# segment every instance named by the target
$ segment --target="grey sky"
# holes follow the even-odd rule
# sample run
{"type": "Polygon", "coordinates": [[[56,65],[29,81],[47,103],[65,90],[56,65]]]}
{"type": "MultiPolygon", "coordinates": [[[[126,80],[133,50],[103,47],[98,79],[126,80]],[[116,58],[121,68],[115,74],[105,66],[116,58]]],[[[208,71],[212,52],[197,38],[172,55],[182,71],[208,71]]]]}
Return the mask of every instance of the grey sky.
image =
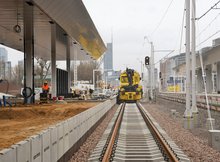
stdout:
{"type": "MultiPolygon", "coordinates": [[[[116,70],[123,70],[127,65],[140,71],[140,64],[138,59],[143,59],[145,55],[150,55],[150,47],[148,43],[143,44],[144,42],[144,36],[148,36],[150,40],[154,41],[155,50],[168,49],[173,49],[177,51],[171,55],[174,55],[178,53],[180,45],[180,33],[184,4],[185,0],[173,0],[173,1],[166,16],[159,27],[153,35],[152,34],[153,30],[155,29],[166,10],[171,1],[172,0],[100,0],[83,0],[83,1],[101,36],[106,43],[111,41],[111,31],[113,31],[114,47],[114,66],[116,70]]],[[[197,23],[197,34],[201,31],[218,15],[219,15],[213,23],[203,33],[197,40],[197,44],[198,44],[216,32],[220,30],[220,10],[214,10],[209,13],[197,23]]],[[[197,17],[201,15],[217,2],[217,0],[197,0],[197,17]]],[[[17,63],[18,59],[23,59],[23,53],[10,49],[8,49],[9,54],[9,59],[13,64],[17,63]]],[[[198,49],[206,46],[211,45],[213,39],[220,37],[219,33],[201,45],[198,49]]],[[[155,53],[155,61],[157,61],[166,55],[168,53],[155,53]]],[[[185,36],[185,30],[183,34],[185,36]]],[[[183,47],[182,51],[184,51],[183,47]]]]}
{"type": "MultiPolygon", "coordinates": [[[[179,51],[180,43],[180,34],[182,22],[182,18],[185,0],[173,0],[173,1],[166,16],[159,27],[153,35],[152,34],[166,10],[171,1],[172,0],[101,0],[83,0],[83,1],[89,12],[94,22],[104,41],[107,42],[111,41],[111,30],[113,31],[114,39],[114,66],[116,70],[123,69],[127,66],[140,70],[140,64],[137,58],[142,59],[147,55],[150,55],[150,47],[147,42],[143,47],[144,40],[144,36],[148,36],[150,40],[154,41],[155,50],[162,49],[172,49],[179,51]]],[[[216,31],[220,30],[220,15],[214,22],[197,40],[197,44],[216,32],[216,31]]],[[[198,33],[215,17],[220,13],[220,10],[213,10],[198,22],[197,23],[197,29],[198,33]]],[[[217,2],[217,0],[197,0],[197,16],[201,15],[217,2]]],[[[157,61],[166,55],[168,53],[155,53],[155,61],[157,61]]],[[[219,37],[219,33],[198,48],[199,49],[212,43],[212,39],[219,37]]],[[[177,54],[178,52],[174,52],[173,55],[177,54]]],[[[184,51],[183,47],[182,51],[184,51]]]]}

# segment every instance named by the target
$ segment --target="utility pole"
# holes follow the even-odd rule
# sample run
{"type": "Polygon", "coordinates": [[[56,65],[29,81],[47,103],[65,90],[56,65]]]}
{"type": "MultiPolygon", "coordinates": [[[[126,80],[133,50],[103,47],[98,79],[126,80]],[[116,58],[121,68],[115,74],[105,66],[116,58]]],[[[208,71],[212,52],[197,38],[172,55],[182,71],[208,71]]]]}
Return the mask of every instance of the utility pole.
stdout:
{"type": "Polygon", "coordinates": [[[153,42],[150,42],[151,46],[151,52],[150,67],[150,92],[151,100],[155,99],[154,98],[153,94],[154,84],[154,49],[153,42]]]}
{"type": "Polygon", "coordinates": [[[192,0],[192,20],[191,18],[192,24],[191,28],[192,30],[192,45],[191,49],[192,57],[192,113],[198,113],[198,109],[196,103],[197,103],[196,98],[196,45],[195,47],[196,41],[196,30],[195,26],[196,16],[196,4],[195,0],[192,0]]]}
{"type": "Polygon", "coordinates": [[[191,92],[190,87],[190,0],[187,0],[185,1],[186,5],[186,109],[184,115],[184,117],[189,118],[193,117],[192,116],[191,104],[190,101],[191,103],[190,96],[190,90],[191,92]]]}

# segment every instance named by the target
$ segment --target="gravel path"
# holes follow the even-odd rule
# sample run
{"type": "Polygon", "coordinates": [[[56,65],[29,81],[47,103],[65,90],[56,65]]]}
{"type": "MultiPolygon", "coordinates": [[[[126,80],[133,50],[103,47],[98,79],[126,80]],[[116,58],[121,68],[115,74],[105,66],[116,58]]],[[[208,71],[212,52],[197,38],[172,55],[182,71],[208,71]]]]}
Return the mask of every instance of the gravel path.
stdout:
{"type": "Polygon", "coordinates": [[[193,162],[220,162],[220,152],[217,151],[208,146],[207,145],[207,139],[201,138],[192,134],[191,132],[183,128],[182,125],[181,121],[177,120],[174,119],[169,116],[169,114],[163,111],[166,107],[163,105],[154,104],[142,103],[143,105],[148,111],[155,119],[158,123],[167,133],[175,142],[188,156],[193,162]]]}
{"type": "Polygon", "coordinates": [[[101,137],[108,125],[108,124],[112,118],[118,106],[119,105],[115,105],[109,112],[106,117],[101,123],[87,139],[77,152],[75,153],[69,162],[86,162],[88,159],[91,153],[96,146],[98,142],[101,138],[101,137]]]}

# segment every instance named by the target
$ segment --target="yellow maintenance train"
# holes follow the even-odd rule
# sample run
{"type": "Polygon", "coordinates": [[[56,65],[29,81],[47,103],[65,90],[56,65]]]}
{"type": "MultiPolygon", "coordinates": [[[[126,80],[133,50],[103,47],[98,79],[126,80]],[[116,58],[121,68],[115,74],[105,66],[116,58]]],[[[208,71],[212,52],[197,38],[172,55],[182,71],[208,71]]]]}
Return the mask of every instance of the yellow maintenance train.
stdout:
{"type": "Polygon", "coordinates": [[[141,78],[138,72],[132,69],[128,69],[128,68],[123,72],[122,72],[119,79],[120,79],[120,85],[118,94],[117,99],[117,103],[119,104],[123,102],[129,103],[133,103],[141,99],[142,97],[143,92],[142,87],[140,84],[140,82],[141,78]]]}

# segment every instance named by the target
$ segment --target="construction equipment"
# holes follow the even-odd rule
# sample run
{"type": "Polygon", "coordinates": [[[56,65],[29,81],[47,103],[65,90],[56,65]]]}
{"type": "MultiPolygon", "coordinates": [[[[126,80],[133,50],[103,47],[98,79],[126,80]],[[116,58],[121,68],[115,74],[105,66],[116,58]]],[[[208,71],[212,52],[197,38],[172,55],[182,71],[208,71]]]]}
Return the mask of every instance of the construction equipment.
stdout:
{"type": "Polygon", "coordinates": [[[117,103],[119,104],[123,102],[129,103],[130,102],[135,102],[141,99],[142,97],[143,92],[142,87],[140,84],[140,79],[141,81],[140,74],[138,72],[132,69],[128,69],[128,68],[123,72],[122,72],[119,79],[120,79],[120,85],[118,94],[117,99],[117,103]]]}

